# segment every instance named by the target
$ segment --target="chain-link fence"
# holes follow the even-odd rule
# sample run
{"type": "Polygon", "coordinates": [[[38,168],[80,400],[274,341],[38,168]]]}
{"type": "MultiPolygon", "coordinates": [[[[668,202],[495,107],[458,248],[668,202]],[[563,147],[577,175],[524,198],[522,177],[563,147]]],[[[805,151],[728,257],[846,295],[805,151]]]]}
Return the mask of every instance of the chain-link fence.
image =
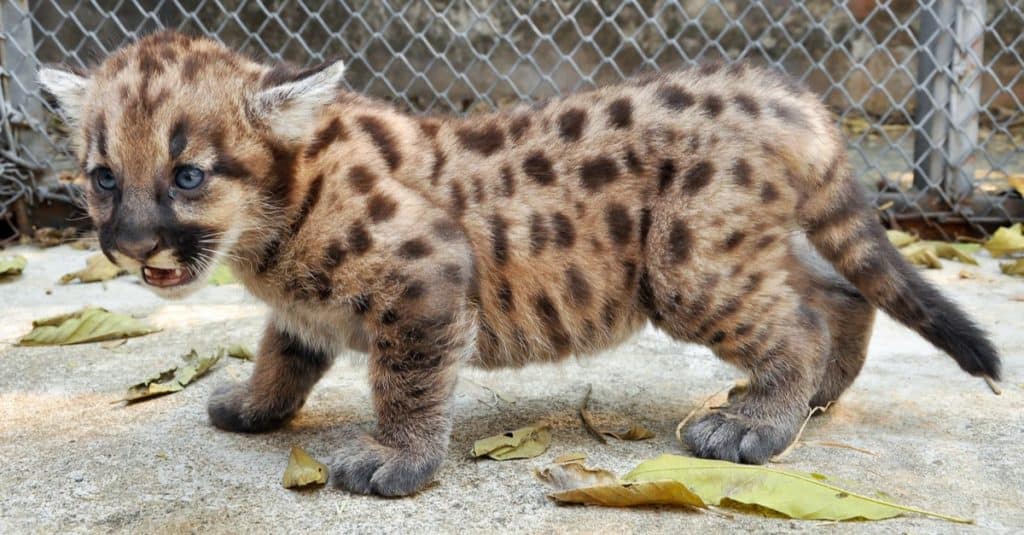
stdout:
{"type": "Polygon", "coordinates": [[[995,225],[1024,218],[1020,181],[1024,181],[1024,7],[1019,0],[935,0],[922,2],[867,0],[745,1],[731,0],[537,2],[526,0],[401,1],[277,0],[0,0],[3,79],[2,131],[0,135],[0,215],[18,198],[59,198],[60,184],[52,178],[72,169],[61,132],[63,126],[37,88],[34,75],[42,62],[88,67],[119,46],[163,26],[209,35],[259,58],[308,64],[336,57],[346,58],[349,88],[390,100],[414,112],[452,111],[462,113],[548,97],[616,81],[644,71],[679,68],[703,60],[747,60],[775,65],[821,94],[847,132],[853,160],[860,176],[873,187],[881,213],[890,223],[946,235],[984,233],[995,225]]]}

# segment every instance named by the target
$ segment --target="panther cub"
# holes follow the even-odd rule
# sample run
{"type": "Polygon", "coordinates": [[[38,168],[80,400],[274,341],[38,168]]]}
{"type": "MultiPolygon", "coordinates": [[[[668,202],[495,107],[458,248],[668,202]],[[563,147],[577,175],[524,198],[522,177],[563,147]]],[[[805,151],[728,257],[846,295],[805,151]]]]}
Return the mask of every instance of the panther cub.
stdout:
{"type": "Polygon", "coordinates": [[[698,456],[761,464],[790,443],[809,406],[834,400],[849,386],[862,367],[877,306],[952,356],[969,374],[999,377],[999,358],[991,343],[963,312],[922,279],[889,244],[848,165],[841,140],[828,113],[813,95],[777,74],[746,65],[712,65],[640,79],[551,101],[468,118],[414,117],[341,89],[343,66],[338,61],[307,70],[261,65],[211,40],[162,31],[119,50],[86,74],[47,68],[40,78],[76,126],[73,136],[81,168],[88,177],[87,202],[105,253],[117,264],[140,267],[145,284],[166,297],[180,296],[202,287],[211,265],[225,260],[245,286],[273,309],[250,381],[218,390],[208,404],[212,424],[230,431],[257,432],[278,428],[294,415],[337,354],[347,349],[367,352],[377,428],[342,445],[332,467],[332,479],[350,491],[394,496],[412,494],[429,481],[445,458],[452,418],[452,393],[460,366],[506,367],[557,360],[610,347],[650,322],[676,339],[705,344],[724,360],[750,373],[750,389],[740,401],[694,421],[685,432],[686,444],[698,456]]]}

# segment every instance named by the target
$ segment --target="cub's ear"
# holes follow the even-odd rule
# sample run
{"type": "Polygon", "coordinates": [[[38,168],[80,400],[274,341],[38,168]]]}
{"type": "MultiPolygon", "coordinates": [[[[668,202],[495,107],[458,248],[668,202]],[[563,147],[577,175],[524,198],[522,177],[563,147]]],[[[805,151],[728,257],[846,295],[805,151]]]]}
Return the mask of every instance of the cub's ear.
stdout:
{"type": "Polygon", "coordinates": [[[336,99],[343,79],[344,65],[342,61],[332,61],[304,71],[296,72],[283,68],[276,68],[269,71],[263,77],[263,88],[254,95],[249,103],[249,112],[252,118],[268,127],[279,138],[288,142],[297,142],[306,139],[310,136],[320,117],[322,108],[336,99]]]}
{"type": "Polygon", "coordinates": [[[88,87],[90,82],[89,78],[60,68],[45,67],[39,73],[39,81],[43,88],[56,98],[67,119],[74,123],[78,123],[85,100],[88,87]]]}

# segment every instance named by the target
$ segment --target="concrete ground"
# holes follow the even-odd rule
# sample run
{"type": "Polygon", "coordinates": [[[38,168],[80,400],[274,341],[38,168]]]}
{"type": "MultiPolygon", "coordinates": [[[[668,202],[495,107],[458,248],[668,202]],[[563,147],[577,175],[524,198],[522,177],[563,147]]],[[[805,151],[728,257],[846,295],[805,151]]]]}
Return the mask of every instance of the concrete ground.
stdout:
{"type": "Polygon", "coordinates": [[[341,359],[313,392],[302,414],[283,430],[254,437],[216,431],[207,422],[204,403],[216,384],[245,379],[252,364],[230,358],[183,392],[130,406],[114,403],[129,385],[175,363],[192,347],[204,353],[229,344],[257,342],[265,310],[238,286],[211,287],[182,302],[162,302],[128,276],[105,284],[57,286],[59,275],[80,268],[87,253],[62,247],[46,250],[14,248],[30,260],[24,276],[0,286],[0,532],[306,532],[326,528],[331,532],[669,532],[805,531],[911,533],[1022,532],[1024,522],[1024,280],[1002,276],[993,260],[983,259],[976,280],[960,279],[960,263],[926,274],[990,330],[1006,361],[1000,397],[915,335],[884,317],[878,320],[866,368],[841,403],[807,426],[802,445],[783,461],[786,468],[827,473],[863,493],[883,491],[899,502],[977,520],[973,528],[913,515],[881,522],[829,523],[771,519],[737,513],[727,516],[691,513],[669,508],[615,509],[554,505],[532,472],[561,454],[582,450],[593,464],[623,473],[639,462],[665,452],[681,453],[673,432],[677,422],[710,394],[734,381],[739,375],[701,347],[678,345],[652,329],[606,355],[516,371],[464,371],[457,392],[457,416],[451,451],[434,485],[413,498],[393,500],[351,495],[331,487],[297,493],[279,484],[291,445],[298,444],[322,459],[332,454],[339,431],[372,423],[364,366],[355,359],[341,359]],[[77,309],[86,303],[141,315],[164,330],[111,349],[98,344],[50,348],[23,348],[12,345],[36,318],[77,309]],[[538,459],[502,462],[470,460],[467,454],[474,440],[539,421],[553,427],[552,447],[538,459]],[[588,384],[593,384],[592,408],[598,420],[611,427],[633,420],[658,433],[652,441],[596,443],[581,427],[575,412],[588,384]],[[818,445],[822,441],[846,444],[869,452],[818,445]]]}

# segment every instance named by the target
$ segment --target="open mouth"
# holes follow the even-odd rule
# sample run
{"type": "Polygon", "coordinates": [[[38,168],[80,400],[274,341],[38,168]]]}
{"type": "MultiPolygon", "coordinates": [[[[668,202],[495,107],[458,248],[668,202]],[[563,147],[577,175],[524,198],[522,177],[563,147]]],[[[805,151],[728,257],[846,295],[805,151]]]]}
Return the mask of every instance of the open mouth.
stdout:
{"type": "Polygon", "coordinates": [[[186,284],[194,279],[194,275],[187,270],[177,268],[175,269],[164,269],[147,266],[143,266],[142,271],[142,275],[145,282],[150,285],[163,288],[178,286],[186,284]]]}

